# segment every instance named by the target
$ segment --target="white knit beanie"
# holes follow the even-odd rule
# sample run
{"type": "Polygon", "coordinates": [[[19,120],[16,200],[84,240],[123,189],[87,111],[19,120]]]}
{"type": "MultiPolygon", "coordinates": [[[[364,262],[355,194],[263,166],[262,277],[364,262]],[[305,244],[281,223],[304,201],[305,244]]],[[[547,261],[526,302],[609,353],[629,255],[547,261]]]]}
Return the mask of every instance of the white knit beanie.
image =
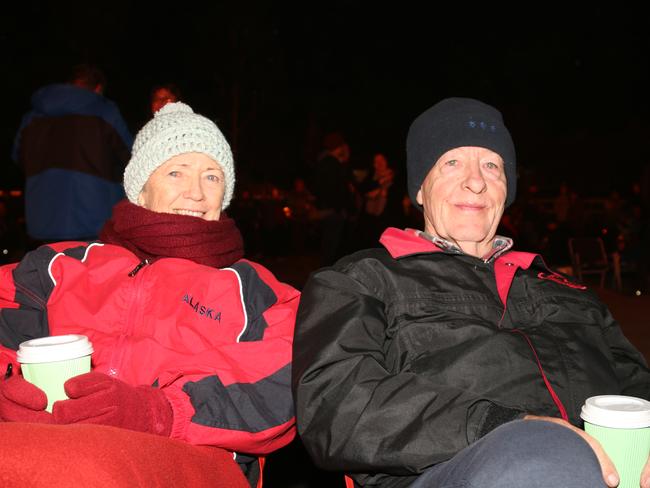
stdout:
{"type": "Polygon", "coordinates": [[[205,117],[194,113],[191,107],[181,102],[167,104],[155,113],[154,117],[138,132],[133,145],[131,158],[124,172],[124,186],[127,197],[133,203],[137,204],[139,194],[151,174],[160,166],[173,157],[184,153],[195,152],[206,154],[221,166],[225,177],[225,188],[222,209],[227,209],[233,194],[235,179],[233,156],[229,145],[222,133],[212,121],[205,117]]]}

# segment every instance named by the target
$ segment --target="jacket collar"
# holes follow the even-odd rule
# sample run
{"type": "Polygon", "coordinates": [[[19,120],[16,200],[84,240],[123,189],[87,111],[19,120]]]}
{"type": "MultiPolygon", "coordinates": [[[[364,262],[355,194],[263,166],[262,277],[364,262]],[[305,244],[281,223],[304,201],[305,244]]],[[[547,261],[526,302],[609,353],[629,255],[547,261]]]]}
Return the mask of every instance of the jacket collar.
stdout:
{"type": "Polygon", "coordinates": [[[419,236],[417,230],[413,229],[407,229],[403,230],[392,227],[388,227],[382,234],[379,241],[388,251],[394,259],[398,259],[410,255],[426,253],[440,252],[443,250],[434,243],[419,236]]]}
{"type": "MultiPolygon", "coordinates": [[[[459,254],[464,254],[462,250],[452,243],[437,236],[431,235],[421,231],[413,229],[408,229],[402,230],[390,227],[385,230],[380,239],[380,243],[387,249],[393,258],[398,259],[410,255],[425,253],[439,252],[443,251],[448,253],[459,254]]],[[[513,241],[509,238],[500,236],[496,236],[492,249],[487,255],[482,258],[485,263],[489,262],[497,258],[508,250],[513,246],[513,241]]]]}

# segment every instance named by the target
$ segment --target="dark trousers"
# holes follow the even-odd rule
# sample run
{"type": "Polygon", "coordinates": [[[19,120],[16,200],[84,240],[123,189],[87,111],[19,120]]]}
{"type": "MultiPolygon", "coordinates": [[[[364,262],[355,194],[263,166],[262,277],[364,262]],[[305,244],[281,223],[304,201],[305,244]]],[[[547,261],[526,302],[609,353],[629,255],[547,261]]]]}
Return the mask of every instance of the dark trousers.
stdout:
{"type": "Polygon", "coordinates": [[[422,474],[410,488],[606,488],[595,453],[584,440],[569,429],[550,422],[527,420],[518,420],[502,425],[446,462],[435,465],[422,474]]]}

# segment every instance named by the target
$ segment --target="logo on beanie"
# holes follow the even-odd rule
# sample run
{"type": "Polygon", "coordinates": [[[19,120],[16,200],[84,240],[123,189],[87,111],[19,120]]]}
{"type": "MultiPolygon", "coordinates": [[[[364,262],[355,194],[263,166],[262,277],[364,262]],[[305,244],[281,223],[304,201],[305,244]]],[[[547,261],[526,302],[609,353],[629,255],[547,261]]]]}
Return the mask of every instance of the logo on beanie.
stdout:
{"type": "Polygon", "coordinates": [[[471,128],[480,128],[483,130],[488,130],[493,133],[496,133],[497,130],[495,125],[493,124],[489,124],[489,126],[486,122],[482,121],[478,122],[471,120],[468,123],[468,127],[471,128]]]}

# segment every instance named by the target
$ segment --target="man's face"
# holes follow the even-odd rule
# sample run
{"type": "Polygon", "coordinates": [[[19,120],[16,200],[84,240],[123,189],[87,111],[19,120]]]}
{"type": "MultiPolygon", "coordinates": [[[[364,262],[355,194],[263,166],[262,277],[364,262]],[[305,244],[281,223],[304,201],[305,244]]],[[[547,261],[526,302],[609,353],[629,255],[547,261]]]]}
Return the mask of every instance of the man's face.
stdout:
{"type": "Polygon", "coordinates": [[[219,220],[222,206],[225,188],[224,174],[219,164],[203,153],[185,153],[174,157],[165,162],[152,173],[143,188],[138,198],[138,204],[143,207],[155,212],[194,216],[208,220],[219,220]]]}
{"type": "Polygon", "coordinates": [[[426,177],[417,195],[417,201],[424,207],[425,231],[455,243],[466,253],[480,258],[488,253],[504,210],[507,190],[503,159],[496,153],[482,147],[460,147],[450,150],[441,156],[426,177]]]}

